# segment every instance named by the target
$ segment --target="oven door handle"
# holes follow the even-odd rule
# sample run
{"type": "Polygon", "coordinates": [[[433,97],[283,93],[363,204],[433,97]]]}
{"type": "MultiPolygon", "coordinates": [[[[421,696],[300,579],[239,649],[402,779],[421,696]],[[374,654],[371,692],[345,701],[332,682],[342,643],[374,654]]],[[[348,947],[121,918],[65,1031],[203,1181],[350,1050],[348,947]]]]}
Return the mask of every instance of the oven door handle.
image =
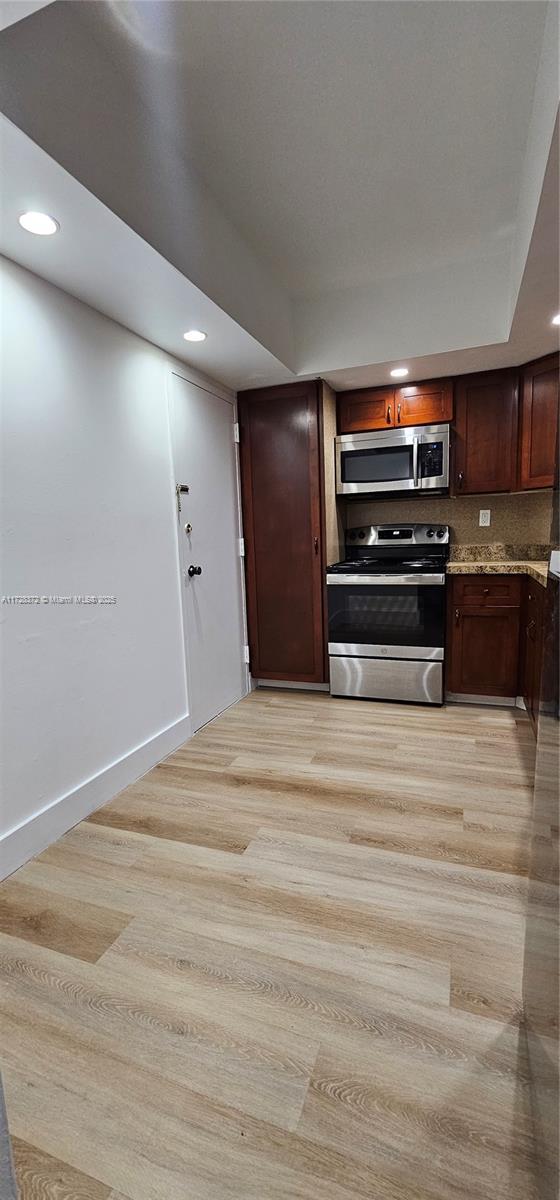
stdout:
{"type": "Polygon", "coordinates": [[[383,586],[445,586],[446,574],[417,574],[389,575],[345,574],[340,574],[327,574],[326,581],[328,586],[345,586],[368,585],[383,586]]]}
{"type": "Polygon", "coordinates": [[[419,486],[418,463],[418,453],[419,439],[416,435],[413,439],[413,485],[415,488],[419,486]]]}

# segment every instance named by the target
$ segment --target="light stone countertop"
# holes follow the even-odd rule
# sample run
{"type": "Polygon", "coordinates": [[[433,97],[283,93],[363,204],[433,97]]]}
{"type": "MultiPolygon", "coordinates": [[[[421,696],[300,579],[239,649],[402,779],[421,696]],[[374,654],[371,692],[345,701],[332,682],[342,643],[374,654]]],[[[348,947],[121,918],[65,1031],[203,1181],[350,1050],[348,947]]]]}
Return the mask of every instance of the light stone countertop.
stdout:
{"type": "Polygon", "coordinates": [[[494,575],[498,574],[509,575],[525,574],[534,579],[546,588],[548,572],[548,563],[544,561],[519,560],[515,561],[456,561],[450,560],[447,565],[447,574],[473,574],[494,575]]]}

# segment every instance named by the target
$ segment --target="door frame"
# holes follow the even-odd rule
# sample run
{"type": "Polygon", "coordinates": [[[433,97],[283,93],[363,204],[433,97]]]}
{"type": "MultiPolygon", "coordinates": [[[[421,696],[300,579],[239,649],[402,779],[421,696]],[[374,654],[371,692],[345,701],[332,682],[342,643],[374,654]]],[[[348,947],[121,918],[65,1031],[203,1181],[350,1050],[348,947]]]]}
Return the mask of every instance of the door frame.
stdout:
{"type": "MultiPolygon", "coordinates": [[[[182,561],[181,522],[177,507],[176,483],[183,482],[177,478],[175,441],[172,408],[172,396],[173,376],[230,405],[232,410],[232,433],[237,420],[237,395],[225,387],[201,376],[194,370],[191,376],[188,368],[169,363],[166,373],[165,390],[167,410],[171,493],[176,535],[176,556],[177,580],[180,593],[183,655],[188,714],[192,724],[192,703],[195,691],[187,649],[188,639],[188,623],[182,561]]],[[[235,482],[236,498],[236,523],[238,540],[243,538],[239,444],[234,441],[235,482]]],[[[244,646],[248,647],[248,637],[245,572],[242,568],[240,572],[244,646]]],[[[245,696],[251,691],[252,683],[248,665],[241,657],[245,684],[245,696]]]]}

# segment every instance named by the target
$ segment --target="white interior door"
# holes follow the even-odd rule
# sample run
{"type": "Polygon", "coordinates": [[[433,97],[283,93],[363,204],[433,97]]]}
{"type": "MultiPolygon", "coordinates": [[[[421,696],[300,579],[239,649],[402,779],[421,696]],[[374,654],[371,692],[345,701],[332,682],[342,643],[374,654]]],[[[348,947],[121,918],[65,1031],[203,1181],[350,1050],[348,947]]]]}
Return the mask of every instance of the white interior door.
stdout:
{"type": "Polygon", "coordinates": [[[180,494],[181,511],[178,516],[189,705],[194,730],[199,728],[248,691],[248,670],[244,661],[245,638],[242,563],[239,553],[240,526],[233,404],[174,374],[171,378],[171,423],[176,484],[188,486],[188,491],[180,494]]]}

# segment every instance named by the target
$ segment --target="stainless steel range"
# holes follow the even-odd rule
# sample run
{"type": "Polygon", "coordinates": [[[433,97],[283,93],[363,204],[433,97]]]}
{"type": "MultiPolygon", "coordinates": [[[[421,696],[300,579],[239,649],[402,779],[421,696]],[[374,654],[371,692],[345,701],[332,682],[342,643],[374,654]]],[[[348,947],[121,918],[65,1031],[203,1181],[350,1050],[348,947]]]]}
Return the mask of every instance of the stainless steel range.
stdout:
{"type": "Polygon", "coordinates": [[[334,695],[439,704],[443,703],[443,683],[445,632],[446,565],[449,554],[449,527],[440,525],[410,524],[357,527],[346,531],[346,559],[327,568],[330,691],[334,695]]]}

